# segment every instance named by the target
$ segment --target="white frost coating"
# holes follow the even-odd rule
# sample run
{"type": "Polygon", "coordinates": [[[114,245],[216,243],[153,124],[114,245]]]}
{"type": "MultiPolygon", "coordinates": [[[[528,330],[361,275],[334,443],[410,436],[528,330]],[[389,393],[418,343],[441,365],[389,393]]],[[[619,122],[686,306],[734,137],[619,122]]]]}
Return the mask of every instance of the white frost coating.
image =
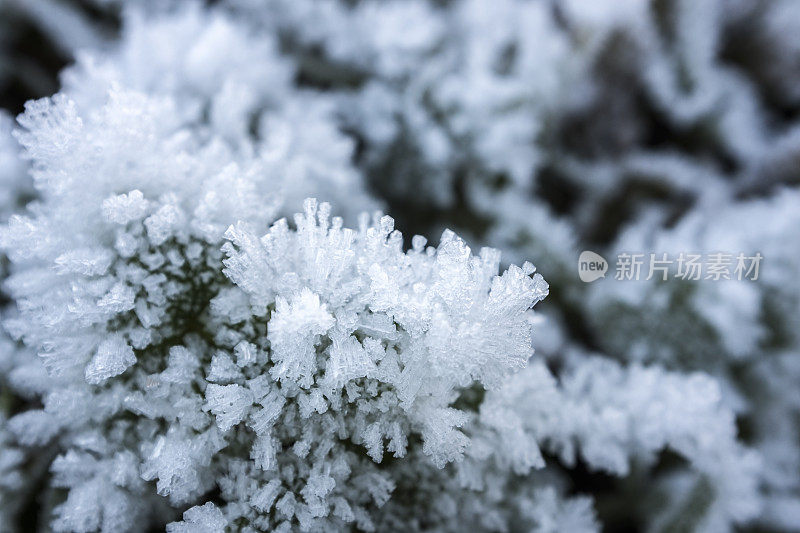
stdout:
{"type": "Polygon", "coordinates": [[[206,389],[206,407],[216,416],[217,424],[221,431],[225,432],[244,419],[253,403],[253,396],[251,392],[236,384],[222,386],[211,384],[206,389]]]}
{"type": "Polygon", "coordinates": [[[276,307],[270,320],[269,340],[273,351],[273,359],[277,364],[271,372],[276,380],[290,379],[302,383],[306,386],[310,385],[312,376],[316,367],[316,347],[318,336],[326,333],[334,323],[334,319],[320,302],[319,296],[313,293],[306,287],[289,302],[280,296],[276,301],[276,307]]]}
{"type": "Polygon", "coordinates": [[[438,250],[419,248],[403,254],[401,239],[387,216],[368,225],[365,219],[359,232],[343,229],[341,219],[329,219],[329,206],[307,200],[305,214],[294,217],[297,231],[291,231],[282,219],[260,240],[242,226],[231,227],[227,234],[234,246],[226,245],[226,274],[243,288],[254,287],[259,280],[279,282],[272,287],[262,284],[251,295],[255,309],[275,302],[268,326],[274,366],[269,372],[276,381],[292,383],[310,392],[309,407],[323,414],[328,408],[339,411],[361,394],[375,394],[376,387],[387,388],[380,398],[380,409],[391,416],[384,421],[361,428],[361,439],[375,461],[382,457],[384,435],[399,454],[405,453],[404,445],[388,429],[397,422],[419,428],[425,443],[423,449],[439,467],[459,458],[470,440],[456,429],[466,421],[466,414],[449,408],[453,389],[477,380],[494,387],[512,371],[523,366],[530,352],[530,327],[524,312],[547,294],[547,285],[529,264],[524,270],[514,267],[496,277],[499,259],[491,250],[483,250],[480,257],[472,257],[469,248],[450,232],[445,232],[438,250]],[[356,379],[366,379],[364,393],[353,393],[356,379]],[[404,412],[409,422],[393,419],[404,412]]]}
{"type": "Polygon", "coordinates": [[[98,347],[96,353],[86,368],[85,375],[87,382],[93,384],[97,384],[102,382],[109,378],[119,375],[136,362],[136,358],[132,349],[128,343],[122,337],[112,337],[102,342],[98,347]]]}
{"type": "Polygon", "coordinates": [[[105,217],[110,221],[124,225],[131,221],[140,219],[144,216],[148,209],[148,203],[140,190],[133,190],[128,194],[124,194],[112,196],[103,201],[103,212],[105,217]]]}
{"type": "Polygon", "coordinates": [[[210,8],[196,4],[126,7],[120,39],[112,46],[82,52],[62,75],[63,89],[54,98],[28,103],[14,142],[9,119],[0,121],[0,213],[19,212],[35,181],[37,202],[0,229],[0,243],[13,262],[6,285],[17,310],[2,310],[12,340],[0,339],[0,387],[45,407],[18,413],[0,428],[0,523],[14,513],[21,468],[53,449],[51,487],[66,492],[50,523],[56,531],[120,531],[167,526],[168,531],[418,531],[594,531],[599,529],[588,497],[564,497],[580,487],[562,473],[576,462],[621,477],[652,467],[665,448],[687,460],[666,473],[650,469],[665,510],[653,517],[646,497],[632,504],[650,528],[727,531],[754,518],[788,527],[798,522],[800,448],[797,444],[798,319],[797,206],[796,184],[797,110],[796,13],[794,2],[688,1],[378,1],[226,0],[210,8]],[[574,259],[583,243],[611,242],[603,252],[626,248],[763,250],[763,283],[704,285],[581,286],[574,278],[574,259]],[[529,264],[499,274],[499,253],[487,248],[476,254],[449,230],[435,248],[416,235],[407,253],[390,217],[354,218],[375,205],[363,188],[362,173],[403,219],[431,228],[456,227],[468,240],[479,235],[513,263],[531,258],[559,293],[545,323],[551,337],[531,360],[531,307],[548,289],[529,264]],[[764,455],[763,462],[736,441],[736,415],[764,455]],[[308,195],[332,201],[332,208],[311,201],[294,221],[275,218],[295,213],[308,195]],[[606,349],[606,359],[589,358],[573,341],[606,349]],[[753,58],[736,47],[785,51],[753,58]]]}
{"type": "Polygon", "coordinates": [[[184,521],[179,523],[171,523],[167,525],[166,530],[169,533],[219,533],[225,530],[227,522],[222,513],[213,503],[209,502],[201,506],[195,506],[183,513],[184,521]]]}

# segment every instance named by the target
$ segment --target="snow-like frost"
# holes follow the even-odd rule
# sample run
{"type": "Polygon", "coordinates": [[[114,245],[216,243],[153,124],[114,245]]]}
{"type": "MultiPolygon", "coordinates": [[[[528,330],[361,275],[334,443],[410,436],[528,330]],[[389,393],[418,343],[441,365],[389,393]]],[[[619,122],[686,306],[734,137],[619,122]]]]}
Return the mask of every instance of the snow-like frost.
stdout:
{"type": "Polygon", "coordinates": [[[14,140],[10,120],[0,115],[0,215],[11,218],[0,230],[0,244],[12,262],[5,286],[16,307],[1,310],[11,339],[0,338],[0,385],[32,407],[0,421],[0,520],[11,519],[26,491],[49,467],[50,483],[38,499],[56,531],[121,531],[166,526],[168,531],[379,530],[596,531],[600,526],[587,496],[565,496],[581,489],[564,471],[580,463],[635,485],[646,468],[665,503],[654,511],[647,497],[629,504],[652,528],[727,531],[751,521],[786,528],[798,521],[800,449],[797,445],[797,307],[796,125],[796,6],[789,0],[753,4],[736,0],[599,2],[582,0],[359,1],[229,0],[210,6],[180,2],[127,4],[119,38],[103,48],[78,51],[55,96],[28,103],[14,140]],[[587,242],[604,254],[627,248],[761,250],[766,257],[761,284],[580,284],[573,274],[575,256],[587,242]],[[415,235],[408,251],[390,216],[355,216],[378,205],[363,184],[395,207],[398,224],[417,224],[427,232],[453,226],[468,242],[488,242],[517,264],[500,275],[500,252],[486,248],[474,255],[465,241],[446,230],[436,247],[415,235]],[[549,289],[527,259],[559,290],[546,316],[528,311],[549,289]],[[761,458],[735,439],[739,421],[761,453],[761,458]],[[535,323],[545,334],[534,356],[530,331],[535,323]],[[588,357],[582,343],[607,353],[588,357]]]}

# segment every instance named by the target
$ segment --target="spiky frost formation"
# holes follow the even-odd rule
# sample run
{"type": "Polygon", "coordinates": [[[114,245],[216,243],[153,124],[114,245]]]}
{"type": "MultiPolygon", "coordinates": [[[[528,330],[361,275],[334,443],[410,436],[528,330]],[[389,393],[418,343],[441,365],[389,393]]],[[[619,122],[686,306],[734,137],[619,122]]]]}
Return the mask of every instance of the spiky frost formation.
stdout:
{"type": "MultiPolygon", "coordinates": [[[[223,486],[228,521],[242,520],[266,529],[296,519],[302,528],[329,528],[344,520],[366,530],[375,527],[370,507],[387,503],[396,484],[395,467],[401,478],[408,462],[435,470],[461,458],[470,441],[459,429],[475,414],[452,407],[462,389],[476,382],[496,388],[510,372],[523,367],[530,352],[530,326],[524,312],[547,294],[547,286],[528,264],[522,269],[514,267],[497,277],[499,255],[487,248],[474,258],[463,242],[446,232],[438,248],[426,248],[424,239],[415,236],[413,250],[403,254],[401,237],[387,216],[369,225],[364,219],[358,232],[342,228],[342,219],[329,220],[329,206],[307,202],[305,215],[295,217],[295,232],[281,219],[260,239],[242,224],[228,230],[226,273],[245,293],[227,293],[211,303],[220,316],[237,316],[236,309],[250,309],[240,338],[234,338],[234,356],[218,353],[212,359],[205,404],[225,438],[250,450],[250,465],[235,456],[224,470],[232,473],[223,486]],[[387,472],[376,466],[390,452],[396,460],[387,472]],[[250,510],[234,505],[252,491],[250,510]]],[[[400,513],[391,519],[402,522],[411,519],[400,513]]]]}
{"type": "MultiPolygon", "coordinates": [[[[438,249],[424,248],[424,239],[414,238],[414,250],[403,254],[402,240],[387,216],[356,231],[342,229],[342,219],[328,220],[329,206],[309,201],[294,231],[281,219],[259,240],[241,222],[227,231],[225,273],[236,285],[222,277],[219,244],[194,227],[173,193],[163,205],[134,191],[99,201],[108,234],[72,234],[80,240],[97,239],[78,255],[37,246],[18,252],[32,263],[10,278],[10,285],[23,313],[14,330],[30,345],[39,348],[53,374],[41,410],[19,414],[8,424],[22,443],[42,445],[56,438],[62,452],[52,466],[54,486],[69,488],[67,501],[56,508],[56,531],[130,530],[155,496],[148,481],[175,507],[198,502],[214,485],[220,487],[224,513],[207,506],[187,511],[185,528],[196,522],[212,529],[216,522],[264,530],[296,524],[304,530],[338,528],[343,521],[368,530],[374,527],[371,515],[390,498],[395,481],[377,466],[386,452],[435,469],[462,457],[470,439],[459,430],[475,414],[452,407],[462,389],[476,382],[496,388],[510,372],[523,367],[530,353],[530,325],[525,311],[546,295],[547,286],[529,264],[497,276],[499,254],[485,248],[477,258],[453,234],[445,234],[438,249]]],[[[49,229],[53,220],[42,213],[37,218],[15,218],[3,234],[4,242],[35,244],[18,230],[49,229]]],[[[54,200],[53,214],[70,215],[54,200]]]]}
{"type": "MultiPolygon", "coordinates": [[[[52,488],[70,489],[65,503],[43,496],[44,511],[56,503],[54,528],[63,531],[120,530],[134,528],[147,509],[156,509],[149,517],[156,523],[168,521],[173,514],[142,478],[140,445],[155,438],[159,423],[130,424],[126,413],[137,405],[132,382],[140,367],[152,372],[164,366],[171,347],[201,327],[194,323],[207,312],[210,299],[225,281],[220,248],[224,230],[238,219],[266,227],[280,206],[292,203],[292,195],[309,187],[303,161],[318,161],[301,142],[286,150],[270,151],[249,138],[225,139],[219,128],[202,126],[201,111],[187,112],[186,101],[167,94],[147,95],[113,84],[100,100],[79,102],[64,94],[28,104],[18,138],[32,164],[32,174],[41,201],[31,205],[28,216],[13,216],[0,237],[16,271],[6,284],[20,311],[8,314],[7,326],[14,337],[26,343],[34,353],[18,350],[9,342],[3,355],[4,377],[19,395],[40,399],[44,407],[20,413],[6,424],[23,446],[57,448],[62,452],[52,466],[52,488]],[[295,175],[287,175],[286,168],[297,168],[295,175]]],[[[196,481],[177,501],[207,490],[214,479],[193,472],[189,462],[182,472],[196,481]]],[[[200,399],[195,412],[185,403],[180,407],[187,416],[203,416],[200,399]]],[[[198,448],[201,464],[212,448],[198,448]]],[[[315,124],[303,124],[306,132],[315,132],[315,124]]],[[[326,164],[336,180],[336,164],[326,164]]],[[[70,93],[81,99],[80,89],[70,93]]],[[[214,431],[204,437],[214,441],[214,431]]]]}
{"type": "MultiPolygon", "coordinates": [[[[361,162],[385,198],[431,224],[461,225],[462,233],[476,235],[511,258],[537,257],[537,267],[558,290],[555,317],[572,321],[579,315],[587,327],[572,327],[570,334],[613,359],[662,364],[672,370],[709,372],[719,380],[724,402],[739,416],[745,437],[763,452],[767,481],[760,489],[766,500],[760,520],[767,526],[792,529],[800,516],[797,403],[790,381],[796,377],[797,330],[796,225],[798,71],[790,59],[797,48],[797,7],[792,1],[686,0],[611,2],[568,0],[560,2],[360,2],[353,8],[343,1],[310,4],[290,10],[287,23],[297,35],[302,65],[310,49],[352,77],[324,79],[343,88],[347,123],[366,143],[361,162]],[[597,250],[611,260],[618,250],[760,252],[766,257],[759,283],[597,283],[587,287],[574,276],[575,259],[581,249],[597,250]],[[395,58],[401,49],[425,68],[412,68],[395,58]],[[400,28],[414,28],[413,39],[391,40],[400,28]],[[317,24],[303,25],[299,13],[315,15],[317,24]],[[383,180],[386,173],[397,172],[401,179],[383,180]]],[[[235,0],[229,3],[252,14],[281,3],[235,0]]]]}
{"type": "MultiPolygon", "coordinates": [[[[776,184],[796,185],[796,68],[791,62],[796,9],[791,0],[753,3],[736,0],[601,2],[590,0],[488,2],[229,0],[211,8],[143,2],[125,12],[120,40],[111,48],[79,52],[58,97],[30,105],[20,138],[32,159],[41,202],[1,232],[17,271],[8,285],[21,310],[4,312],[7,326],[42,358],[9,344],[2,346],[3,385],[45,406],[3,422],[0,449],[0,512],[13,513],[3,490],[15,492],[20,450],[47,464],[49,450],[60,450],[51,485],[69,490],[66,503],[51,489],[41,499],[45,514],[57,505],[55,528],[66,530],[125,529],[147,510],[152,521],[176,531],[290,527],[462,530],[464,525],[487,530],[584,531],[598,528],[588,499],[563,497],[577,488],[564,473],[578,456],[587,467],[636,480],[635,471],[666,447],[689,461],[658,477],[662,509],[638,498],[630,507],[654,528],[728,530],[757,515],[762,524],[788,529],[798,522],[797,397],[797,311],[795,193],[777,192],[776,184]],[[428,231],[446,225],[498,247],[515,263],[532,257],[557,290],[546,329],[561,321],[571,327],[543,351],[556,376],[539,364],[504,380],[531,355],[522,348],[525,324],[483,312],[494,290],[482,276],[497,267],[491,252],[473,259],[449,232],[430,257],[419,240],[407,255],[380,219],[349,232],[319,212],[264,230],[279,216],[294,213],[307,195],[328,199],[349,220],[372,205],[353,166],[361,168],[397,216],[428,231]],[[640,286],[635,290],[580,285],[572,273],[577,249],[589,247],[718,247],[733,226],[746,238],[723,242],[733,247],[770,245],[764,284],[640,286]],[[758,493],[758,460],[735,442],[732,408],[764,458],[764,484],[758,493]],[[576,343],[606,350],[605,356],[635,363],[628,368],[587,357],[576,343]],[[710,371],[721,383],[678,371],[710,371]],[[219,252],[229,224],[231,243],[219,252]]],[[[526,269],[511,269],[499,283],[533,284],[526,269]]],[[[2,179],[24,167],[13,155],[0,169],[2,179]]]]}
{"type": "MultiPolygon", "coordinates": [[[[438,250],[424,247],[424,239],[414,238],[414,250],[403,254],[401,238],[387,217],[353,232],[310,202],[291,230],[285,220],[275,223],[266,237],[258,240],[248,227],[266,226],[273,211],[256,202],[268,176],[245,172],[226,160],[227,148],[214,140],[206,144],[182,126],[171,100],[113,89],[104,108],[81,115],[76,104],[63,95],[30,104],[19,137],[33,163],[33,176],[41,198],[25,216],[14,215],[0,237],[16,268],[8,283],[21,315],[7,321],[10,331],[39,354],[50,374],[26,372],[28,391],[41,394],[43,408],[22,412],[7,424],[23,446],[52,446],[61,451],[51,466],[53,488],[68,488],[67,499],[54,508],[56,531],[123,530],[145,521],[168,521],[172,510],[200,502],[213,487],[220,488],[226,523],[265,529],[295,523],[304,529],[338,527],[343,521],[371,530],[375,509],[390,498],[395,481],[376,465],[388,453],[437,468],[460,458],[471,441],[460,429],[475,414],[452,407],[461,389],[477,382],[494,388],[530,357],[530,324],[524,312],[546,294],[546,285],[529,264],[496,277],[500,255],[487,249],[474,258],[463,242],[446,232],[438,250]],[[224,228],[237,221],[227,232],[225,275],[221,247],[224,228]]],[[[205,508],[187,513],[187,520],[213,521],[217,514],[205,508]]]]}

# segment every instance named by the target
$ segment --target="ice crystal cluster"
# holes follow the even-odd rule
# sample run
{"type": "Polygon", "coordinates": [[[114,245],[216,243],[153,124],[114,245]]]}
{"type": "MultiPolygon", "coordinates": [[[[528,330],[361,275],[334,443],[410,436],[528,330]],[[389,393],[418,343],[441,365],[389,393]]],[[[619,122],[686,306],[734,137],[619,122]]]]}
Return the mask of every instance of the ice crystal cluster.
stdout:
{"type": "Polygon", "coordinates": [[[218,2],[10,0],[0,5],[0,113],[0,277],[0,531],[114,532],[401,531],[589,532],[596,531],[794,531],[800,523],[800,84],[800,4],[792,0],[228,0],[218,2]],[[614,256],[630,252],[759,252],[764,258],[758,280],[613,280],[614,256]],[[579,251],[592,249],[613,261],[607,278],[587,285],[575,274],[579,251]]]}

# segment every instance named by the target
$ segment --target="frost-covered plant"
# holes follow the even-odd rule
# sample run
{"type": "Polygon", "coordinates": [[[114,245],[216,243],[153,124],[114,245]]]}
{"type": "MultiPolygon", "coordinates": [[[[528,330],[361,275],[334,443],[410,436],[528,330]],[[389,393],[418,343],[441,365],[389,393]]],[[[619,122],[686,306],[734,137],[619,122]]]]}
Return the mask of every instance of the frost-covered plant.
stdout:
{"type": "MultiPolygon", "coordinates": [[[[765,483],[768,504],[762,518],[772,526],[790,527],[798,515],[796,416],[794,396],[782,384],[796,374],[790,361],[797,351],[794,259],[796,194],[780,191],[779,183],[796,188],[797,106],[791,87],[798,79],[791,59],[795,44],[791,2],[692,1],[606,2],[568,0],[561,2],[394,2],[388,7],[372,2],[325,2],[296,12],[335,14],[332,22],[303,27],[299,19],[287,23],[316,57],[353,67],[309,72],[358,73],[351,78],[325,80],[342,87],[346,124],[367,144],[362,162],[391,204],[427,217],[430,205],[457,207],[439,210],[429,223],[457,224],[515,258],[534,257],[549,280],[558,282],[559,313],[586,317],[586,331],[576,328],[582,342],[620,360],[658,362],[674,369],[707,371],[721,379],[725,401],[737,411],[752,442],[761,444],[772,480],[765,483]],[[774,241],[767,251],[780,269],[757,284],[601,284],[588,293],[571,272],[580,245],[608,250],[692,251],[705,250],[757,251],[774,241]],[[395,59],[403,45],[408,56],[424,59],[424,68],[413,69],[395,59]],[[403,28],[414,28],[414,38],[398,41],[379,37],[403,28]],[[382,179],[386,171],[402,175],[387,182],[382,179]],[[378,24],[388,31],[370,32],[378,24]],[[716,229],[703,235],[706,224],[716,229]]],[[[265,3],[240,1],[231,3],[256,13],[265,3]]]]}
{"type": "MultiPolygon", "coordinates": [[[[215,485],[222,491],[226,523],[266,529],[294,520],[303,528],[355,521],[362,529],[370,529],[370,512],[389,497],[394,481],[376,466],[386,451],[441,467],[461,456],[470,439],[457,428],[467,423],[471,413],[453,407],[461,389],[475,382],[497,388],[508,373],[523,366],[530,354],[530,324],[524,312],[546,294],[546,285],[529,264],[496,277],[499,255],[487,249],[474,259],[462,241],[447,233],[437,251],[415,237],[413,250],[403,254],[401,237],[387,217],[356,232],[342,229],[342,219],[329,220],[329,207],[309,203],[292,230],[282,219],[260,240],[247,227],[266,227],[274,211],[259,188],[270,175],[241,174],[235,163],[226,163],[227,150],[213,139],[206,143],[182,124],[169,99],[112,89],[105,106],[80,116],[77,105],[64,95],[29,104],[19,138],[32,162],[34,179],[41,198],[26,216],[13,216],[1,239],[17,268],[7,283],[21,314],[7,323],[13,334],[39,353],[50,375],[28,372],[15,386],[42,395],[43,409],[21,412],[7,424],[24,446],[42,446],[54,440],[60,453],[52,465],[52,486],[69,489],[67,499],[55,508],[57,531],[126,530],[141,521],[148,506],[165,509],[150,518],[165,521],[170,514],[156,492],[178,507],[195,503],[215,485]],[[225,228],[238,221],[229,231],[224,273],[221,245],[225,228]]],[[[186,513],[187,523],[220,513],[205,506],[186,513]]]]}
{"type": "Polygon", "coordinates": [[[309,90],[298,90],[291,83],[294,67],[279,55],[274,35],[253,32],[247,25],[220,12],[202,9],[197,4],[189,3],[157,16],[134,9],[127,11],[120,42],[109,51],[86,51],[79,54],[75,65],[63,73],[64,89],[81,114],[102,106],[110,90],[121,89],[145,93],[150,97],[168,99],[174,107],[171,116],[203,142],[213,142],[228,153],[224,157],[241,167],[241,172],[272,174],[268,183],[272,198],[279,198],[289,207],[283,214],[292,214],[310,192],[338,202],[336,207],[354,218],[361,210],[373,208],[375,204],[364,192],[360,177],[350,163],[354,143],[337,129],[330,100],[326,95],[309,90]]]}
{"type": "MultiPolygon", "coordinates": [[[[7,420],[14,405],[21,400],[10,383],[14,372],[19,373],[18,368],[26,364],[25,360],[31,358],[32,353],[19,350],[15,343],[2,331],[0,335],[0,524],[12,523],[16,512],[25,504],[31,482],[32,472],[40,470],[39,465],[33,466],[30,452],[17,445],[13,436],[7,428],[7,420]],[[26,460],[29,464],[27,475],[22,468],[26,460]]],[[[21,208],[31,195],[32,189],[25,162],[20,158],[20,147],[12,135],[13,120],[0,111],[0,216],[4,219],[21,208]]],[[[0,315],[3,319],[13,314],[13,306],[9,304],[7,294],[0,292],[0,315]]],[[[8,273],[8,259],[3,255],[0,259],[0,276],[4,281],[8,273]]]]}
{"type": "Polygon", "coordinates": [[[792,1],[411,0],[230,0],[214,3],[98,1],[94,4],[41,0],[21,10],[73,59],[56,96],[29,103],[16,135],[31,166],[20,157],[7,120],[0,128],[0,211],[4,218],[39,197],[0,229],[0,244],[13,263],[6,287],[14,302],[2,314],[12,338],[0,340],[0,520],[8,524],[37,483],[40,522],[60,531],[115,531],[166,526],[169,531],[380,530],[594,531],[601,527],[586,491],[595,492],[599,517],[657,531],[727,531],[750,524],[791,530],[800,515],[797,378],[798,300],[796,234],[797,82],[792,1]],[[766,258],[759,283],[581,284],[573,273],[578,250],[589,247],[608,256],[623,249],[762,251],[766,258]],[[383,203],[404,229],[442,237],[434,247],[418,236],[404,244],[390,217],[363,215],[383,203]],[[499,252],[486,248],[476,255],[445,226],[500,250],[513,265],[501,275],[499,252]],[[115,18],[121,12],[119,36],[102,46],[99,18],[115,18]],[[553,288],[542,314],[528,311],[549,289],[527,260],[532,258],[553,288]],[[530,328],[539,324],[534,356],[530,328]],[[73,23],[52,25],[55,12],[73,23]]]}
{"type": "MultiPolygon", "coordinates": [[[[205,145],[170,121],[170,102],[134,93],[112,92],[105,108],[81,118],[74,103],[63,96],[30,104],[19,137],[33,161],[34,177],[42,199],[24,216],[13,216],[1,239],[18,267],[7,283],[22,314],[8,323],[14,335],[39,352],[51,374],[26,385],[42,392],[44,409],[25,411],[8,424],[24,445],[43,445],[55,439],[61,452],[52,465],[52,486],[69,488],[67,500],[56,508],[56,530],[130,529],[156,497],[146,481],[156,481],[156,492],[178,507],[198,502],[214,485],[220,487],[226,523],[266,529],[295,521],[304,529],[354,522],[363,529],[371,529],[370,512],[389,498],[394,481],[376,466],[386,451],[441,467],[461,456],[470,439],[458,429],[469,421],[470,413],[453,407],[460,390],[476,382],[494,388],[530,357],[530,324],[524,312],[546,294],[546,285],[529,264],[496,277],[500,256],[487,248],[476,258],[453,234],[445,234],[437,251],[415,237],[413,250],[403,254],[401,237],[386,216],[371,227],[364,219],[358,232],[342,229],[342,219],[329,220],[329,207],[307,202],[305,215],[296,217],[294,230],[282,218],[260,240],[248,228],[266,225],[272,211],[259,204],[258,179],[212,163],[221,155],[217,143],[205,145]],[[225,227],[238,220],[226,233],[224,271],[221,244],[225,227]]],[[[186,522],[223,516],[214,507],[187,511],[186,522]]]]}
{"type": "MultiPolygon", "coordinates": [[[[14,385],[27,394],[40,394],[43,407],[18,414],[7,423],[21,445],[55,447],[51,487],[68,489],[66,500],[54,507],[56,531],[128,530],[145,520],[167,523],[175,510],[195,506],[168,529],[272,528],[333,529],[349,523],[366,530],[391,524],[423,529],[429,521],[446,530],[479,516],[485,529],[501,529],[522,521],[550,532],[559,522],[593,528],[590,508],[579,502],[552,503],[555,489],[533,485],[513,503],[502,498],[531,468],[544,466],[537,446],[552,439],[556,448],[582,407],[567,408],[549,435],[546,419],[515,430],[516,416],[500,412],[492,393],[478,395],[481,388],[520,390],[506,378],[525,365],[532,352],[528,309],[547,294],[547,286],[529,263],[498,276],[499,253],[485,248],[477,257],[449,231],[434,249],[417,236],[406,253],[390,218],[362,219],[357,230],[344,229],[342,218],[330,218],[330,206],[309,201],[292,226],[280,218],[262,238],[257,230],[273,222],[276,200],[263,192],[270,174],[242,173],[215,139],[205,142],[181,124],[169,99],[112,89],[105,107],[80,116],[76,104],[63,95],[29,104],[18,137],[32,160],[33,176],[41,198],[25,216],[14,215],[0,237],[16,267],[7,284],[21,315],[6,321],[12,334],[38,353],[50,373],[37,372],[37,361],[22,362],[14,385]],[[450,503],[429,506],[403,495],[447,486],[450,503]],[[521,509],[533,504],[552,514],[526,515],[521,509]],[[220,496],[206,499],[215,487],[220,496]]],[[[600,458],[597,465],[624,474],[624,454],[653,451],[669,443],[693,461],[704,457],[682,439],[698,438],[705,426],[689,420],[684,434],[624,438],[612,464],[600,458]]],[[[531,379],[523,391],[546,394],[553,384],[531,379]]],[[[575,438],[591,434],[590,426],[579,424],[575,438]]],[[[643,406],[658,409],[659,401],[644,397],[643,406]]],[[[720,467],[700,462],[700,472],[720,467]]],[[[533,405],[515,400],[531,414],[533,405]]],[[[730,428],[719,435],[727,443],[730,428]]]]}
{"type": "Polygon", "coordinates": [[[480,409],[487,427],[498,428],[499,440],[518,452],[535,450],[537,441],[568,465],[574,465],[578,456],[593,468],[620,476],[629,475],[631,463],[652,464],[661,450],[667,448],[679,454],[692,464],[693,474],[683,473],[670,481],[679,496],[669,503],[677,509],[661,509],[652,527],[663,528],[667,525],[699,531],[720,531],[729,528],[730,524],[748,520],[760,510],[758,491],[760,456],[738,444],[733,414],[723,406],[717,383],[704,374],[685,375],[634,365],[626,369],[605,358],[580,356],[573,359],[556,383],[543,364],[533,364],[515,376],[507,387],[490,393],[480,409]],[[700,515],[694,515],[686,509],[699,503],[708,507],[700,515]],[[704,494],[705,502],[691,501],[699,492],[704,494]],[[528,440],[527,447],[515,444],[521,440],[528,440]]]}
{"type": "Polygon", "coordinates": [[[701,369],[719,377],[729,401],[740,413],[767,462],[765,477],[769,522],[785,527],[795,521],[790,502],[798,494],[797,473],[800,469],[800,451],[796,446],[798,430],[795,422],[799,404],[790,384],[800,373],[795,354],[799,346],[797,309],[800,301],[796,279],[800,258],[797,205],[800,200],[796,190],[785,190],[768,199],[720,202],[715,210],[707,207],[690,212],[673,228],[663,229],[656,217],[630,225],[615,244],[617,250],[652,249],[678,256],[683,250],[707,250],[714,249],[761,254],[766,258],[760,266],[757,281],[742,282],[737,280],[667,283],[649,282],[600,284],[593,288],[588,301],[600,341],[609,352],[619,354],[629,361],[657,362],[673,368],[701,369]]]}

